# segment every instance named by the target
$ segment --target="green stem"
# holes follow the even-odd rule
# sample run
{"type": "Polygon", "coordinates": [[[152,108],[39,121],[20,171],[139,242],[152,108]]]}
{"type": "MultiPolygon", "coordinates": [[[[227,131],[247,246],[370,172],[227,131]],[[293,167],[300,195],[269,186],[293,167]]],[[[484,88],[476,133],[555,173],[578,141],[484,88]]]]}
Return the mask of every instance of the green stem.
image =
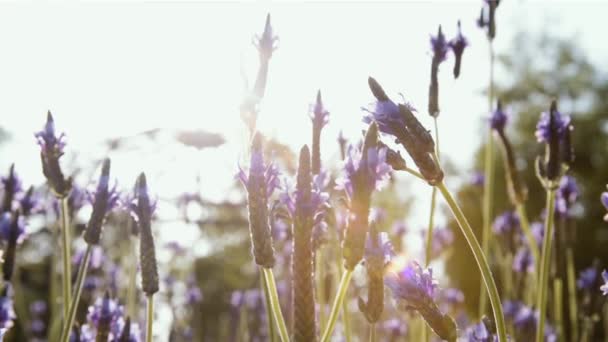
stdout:
{"type": "Polygon", "coordinates": [[[262,267],[262,270],[266,281],[266,285],[268,288],[268,293],[270,297],[270,307],[272,311],[273,316],[278,328],[279,336],[282,342],[289,342],[289,337],[287,329],[281,309],[276,286],[275,279],[272,270],[273,269],[262,267]]]}
{"type": "Polygon", "coordinates": [[[63,291],[63,297],[64,319],[68,317],[69,313],[69,308],[67,304],[71,302],[71,247],[70,224],[68,198],[64,197],[60,199],[61,211],[61,221],[62,243],[62,247],[63,275],[62,279],[63,291]]]}
{"type": "Polygon", "coordinates": [[[416,177],[424,181],[426,181],[426,180],[422,174],[415,170],[408,167],[404,167],[406,168],[402,170],[406,172],[407,172],[416,177]]]}
{"type": "Polygon", "coordinates": [[[441,192],[452,212],[475,258],[487,291],[493,311],[494,320],[499,340],[499,342],[506,342],[506,328],[500,298],[491,270],[483,252],[476,238],[472,229],[462,211],[443,182],[440,182],[437,187],[441,192]]]}
{"type": "Polygon", "coordinates": [[[536,342],[543,342],[546,313],[546,301],[548,290],[548,283],[551,255],[551,245],[553,234],[553,227],[554,211],[556,190],[551,188],[547,190],[547,198],[545,226],[543,240],[541,260],[540,279],[537,287],[538,291],[536,308],[537,307],[539,314],[539,323],[536,332],[536,342]]]}
{"type": "Polygon", "coordinates": [[[147,298],[147,309],[146,330],[146,342],[152,342],[153,340],[153,332],[154,310],[154,306],[153,295],[148,295],[147,298]]]}
{"type": "Polygon", "coordinates": [[[260,275],[261,281],[261,285],[265,296],[266,308],[267,319],[268,329],[270,340],[274,342],[276,340],[275,325],[274,319],[272,314],[271,307],[270,295],[268,291],[268,287],[265,276],[262,272],[260,275]]]}
{"type": "Polygon", "coordinates": [[[377,338],[376,329],[376,325],[375,323],[371,323],[370,325],[370,329],[369,340],[371,342],[376,342],[377,338]]]}
{"type": "Polygon", "coordinates": [[[570,341],[578,341],[578,336],[579,330],[578,321],[576,283],[576,276],[575,271],[573,251],[571,247],[568,247],[566,251],[567,269],[567,282],[569,302],[570,333],[571,337],[570,341]]]}
{"type": "Polygon", "coordinates": [[[536,265],[535,269],[538,270],[540,259],[540,254],[538,248],[537,242],[532,233],[524,205],[520,203],[516,205],[516,209],[520,222],[521,227],[528,242],[529,247],[532,252],[534,260],[535,265],[536,265]]]}
{"type": "MultiPolygon", "coordinates": [[[[484,187],[482,211],[482,247],[484,255],[487,257],[490,243],[491,231],[492,208],[494,180],[494,149],[492,128],[488,126],[488,132],[484,162],[484,187]]],[[[494,54],[492,41],[489,39],[490,69],[488,96],[489,114],[492,110],[494,99],[494,54]]],[[[479,305],[479,316],[481,317],[485,314],[485,310],[487,305],[487,298],[484,292],[481,290],[479,305]]]]}
{"type": "Polygon", "coordinates": [[[346,342],[350,342],[352,341],[352,337],[350,321],[350,316],[349,312],[348,303],[347,301],[343,301],[342,304],[342,318],[344,329],[344,334],[345,340],[346,342]]]}
{"type": "Polygon", "coordinates": [[[555,277],[553,287],[554,314],[555,315],[554,320],[557,336],[557,341],[564,341],[563,318],[562,288],[563,286],[561,279],[555,277]]]}
{"type": "Polygon", "coordinates": [[[84,282],[88,268],[89,262],[90,257],[92,249],[92,245],[88,244],[83,258],[81,261],[80,266],[78,272],[74,296],[72,297],[72,301],[70,302],[69,307],[67,318],[64,323],[60,340],[64,342],[68,342],[70,337],[70,333],[74,322],[84,282]]]}
{"type": "Polygon", "coordinates": [[[342,306],[349,284],[353,274],[353,270],[345,270],[342,275],[342,277],[338,288],[337,293],[333,303],[327,325],[320,342],[325,342],[329,341],[335,325],[339,311],[342,306]]]}
{"type": "Polygon", "coordinates": [[[430,264],[432,256],[432,242],[433,238],[434,220],[434,216],[436,204],[436,194],[437,190],[434,186],[432,189],[431,204],[429,220],[426,243],[426,267],[430,264]]]}

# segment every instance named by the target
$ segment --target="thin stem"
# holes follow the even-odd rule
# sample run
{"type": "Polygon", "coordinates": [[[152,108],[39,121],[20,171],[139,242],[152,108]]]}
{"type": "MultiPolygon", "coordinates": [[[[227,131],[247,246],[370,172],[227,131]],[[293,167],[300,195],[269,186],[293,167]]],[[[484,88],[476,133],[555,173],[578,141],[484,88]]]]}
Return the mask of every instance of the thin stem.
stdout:
{"type": "Polygon", "coordinates": [[[64,197],[60,199],[61,209],[61,221],[62,243],[63,274],[62,281],[63,288],[64,318],[67,318],[69,314],[69,308],[66,304],[71,302],[71,247],[70,224],[68,198],[64,197]]]}
{"type": "Polygon", "coordinates": [[[537,287],[538,291],[536,308],[537,307],[539,314],[539,323],[536,332],[536,342],[543,342],[546,313],[546,301],[548,290],[548,283],[551,255],[551,245],[553,234],[553,228],[554,212],[556,189],[547,189],[547,199],[545,225],[542,250],[541,261],[540,278],[537,287]]]}
{"type": "Polygon", "coordinates": [[[578,333],[579,333],[577,305],[576,290],[576,280],[574,260],[573,251],[571,247],[567,247],[566,251],[567,273],[567,283],[569,303],[570,334],[571,336],[570,341],[578,341],[578,333]]]}
{"type": "Polygon", "coordinates": [[[422,174],[415,170],[408,167],[406,167],[402,170],[406,172],[407,172],[416,177],[422,180],[426,181],[426,180],[422,175],[422,174]]]}
{"type": "Polygon", "coordinates": [[[63,326],[60,340],[64,342],[68,342],[76,314],[79,301],[81,295],[85,277],[88,269],[89,261],[92,249],[92,245],[88,244],[83,258],[81,261],[80,266],[78,272],[74,296],[73,296],[69,306],[68,314],[63,326]]]}
{"type": "Polygon", "coordinates": [[[564,341],[563,316],[562,288],[563,288],[562,280],[558,278],[554,278],[553,289],[554,313],[555,315],[554,322],[556,329],[557,337],[558,341],[564,341]]]}
{"type": "Polygon", "coordinates": [[[532,252],[534,260],[535,265],[536,265],[535,269],[537,269],[540,261],[540,254],[538,248],[537,242],[532,233],[530,226],[525,209],[524,204],[520,203],[516,205],[516,209],[520,222],[521,227],[528,242],[529,247],[532,252]]]}
{"type": "Polygon", "coordinates": [[[426,266],[428,267],[431,261],[432,255],[432,242],[433,238],[434,220],[434,216],[436,204],[436,195],[437,189],[433,186],[431,197],[431,204],[429,220],[427,233],[426,246],[426,266]]]}
{"type": "Polygon", "coordinates": [[[274,316],[274,320],[277,325],[279,336],[282,342],[289,342],[289,337],[287,329],[281,309],[279,300],[275,281],[272,269],[268,268],[262,267],[262,270],[266,281],[265,283],[268,288],[268,293],[270,297],[270,307],[274,316]]]}
{"type": "Polygon", "coordinates": [[[369,341],[372,342],[376,342],[377,338],[376,329],[376,325],[375,323],[371,323],[369,329],[370,327],[369,341]]]}
{"type": "Polygon", "coordinates": [[[317,277],[316,276],[317,284],[317,301],[319,305],[319,318],[321,332],[323,330],[325,322],[326,309],[325,300],[326,289],[324,259],[324,252],[322,247],[319,247],[315,253],[316,261],[315,265],[317,277]]]}
{"type": "Polygon", "coordinates": [[[153,340],[153,332],[154,310],[154,306],[153,295],[148,295],[147,298],[147,309],[146,330],[146,342],[152,342],[153,340]]]}
{"type": "MultiPolygon", "coordinates": [[[[482,247],[484,255],[487,257],[490,243],[491,232],[490,228],[492,215],[493,202],[494,172],[494,149],[492,128],[488,125],[488,132],[487,139],[484,162],[484,188],[482,210],[482,247]]],[[[488,100],[489,112],[491,112],[493,107],[494,97],[494,53],[492,41],[489,39],[490,71],[488,93],[488,100]]],[[[482,317],[485,313],[487,302],[487,298],[482,290],[480,294],[479,309],[479,316],[482,317]]]]}
{"type": "Polygon", "coordinates": [[[339,311],[342,306],[349,284],[353,274],[353,270],[345,270],[342,276],[337,292],[337,294],[334,300],[328,320],[328,323],[324,332],[321,339],[321,342],[325,342],[329,341],[335,325],[339,311]]]}
{"type": "Polygon", "coordinates": [[[460,208],[443,182],[440,182],[437,187],[441,192],[452,212],[464,236],[467,241],[476,261],[486,288],[489,297],[493,312],[494,319],[499,340],[499,342],[506,342],[506,328],[500,298],[490,267],[469,223],[460,208]]]}
{"type": "Polygon", "coordinates": [[[345,341],[347,342],[351,342],[352,340],[352,335],[350,321],[350,316],[349,312],[348,303],[347,301],[343,301],[342,304],[342,320],[344,328],[344,333],[345,341]]]}
{"type": "Polygon", "coordinates": [[[275,324],[271,309],[271,304],[270,297],[267,284],[266,279],[263,273],[260,274],[261,282],[261,286],[265,296],[266,308],[267,320],[269,337],[271,341],[276,341],[275,324]]]}

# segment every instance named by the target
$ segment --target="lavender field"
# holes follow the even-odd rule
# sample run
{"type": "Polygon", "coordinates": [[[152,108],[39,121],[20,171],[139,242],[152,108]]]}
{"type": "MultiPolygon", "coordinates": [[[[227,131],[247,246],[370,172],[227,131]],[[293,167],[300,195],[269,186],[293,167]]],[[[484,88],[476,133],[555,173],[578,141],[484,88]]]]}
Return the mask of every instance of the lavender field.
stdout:
{"type": "Polygon", "coordinates": [[[527,341],[608,341],[608,75],[604,69],[608,48],[603,42],[608,2],[481,0],[421,2],[241,3],[188,2],[0,4],[0,176],[0,341],[147,341],[449,341],[486,342],[527,341]]]}

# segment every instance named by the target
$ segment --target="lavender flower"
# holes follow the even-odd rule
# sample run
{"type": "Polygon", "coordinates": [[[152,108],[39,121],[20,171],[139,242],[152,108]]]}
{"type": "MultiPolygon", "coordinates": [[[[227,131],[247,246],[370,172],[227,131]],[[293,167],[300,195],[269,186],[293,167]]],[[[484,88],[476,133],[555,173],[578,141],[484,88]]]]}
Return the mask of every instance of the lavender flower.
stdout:
{"type": "Polygon", "coordinates": [[[431,46],[433,54],[431,65],[431,80],[429,88],[429,99],[428,110],[430,115],[434,117],[438,116],[440,111],[439,106],[439,88],[438,79],[439,65],[446,60],[450,47],[442,31],[441,26],[439,26],[437,36],[431,36],[431,46]]]}
{"type": "Polygon", "coordinates": [[[270,164],[266,167],[264,163],[262,151],[262,138],[259,133],[254,136],[251,151],[251,162],[248,176],[241,168],[238,175],[248,193],[249,223],[252,245],[252,250],[256,264],[270,269],[274,265],[275,261],[272,237],[270,230],[268,210],[268,201],[274,190],[280,187],[279,175],[278,171],[274,165],[270,164]]]}
{"type": "Polygon", "coordinates": [[[9,329],[13,326],[13,321],[17,318],[14,309],[13,300],[6,295],[0,297],[0,337],[9,329]]]}
{"type": "Polygon", "coordinates": [[[116,300],[110,298],[109,293],[106,292],[103,298],[98,298],[93,306],[89,307],[87,317],[91,328],[95,328],[97,337],[97,341],[108,341],[109,338],[113,329],[120,319],[123,313],[123,309],[116,300]]]}
{"type": "Polygon", "coordinates": [[[137,222],[139,228],[140,242],[140,266],[142,274],[142,290],[147,296],[151,296],[159,290],[159,282],[154,239],[152,234],[151,225],[152,217],[155,206],[151,200],[148,192],[148,188],[145,174],[141,173],[137,180],[135,187],[135,192],[133,200],[131,201],[130,208],[132,215],[137,222]]]}
{"type": "Polygon", "coordinates": [[[131,322],[130,317],[125,318],[127,319],[118,318],[117,324],[114,325],[113,334],[116,338],[115,342],[139,342],[143,341],[142,336],[140,329],[139,324],[131,322]]]}
{"type": "Polygon", "coordinates": [[[497,101],[497,105],[495,110],[491,113],[490,118],[490,124],[491,128],[495,130],[495,131],[502,132],[508,120],[507,116],[502,107],[502,105],[501,101],[497,101]]]}
{"type": "Polygon", "coordinates": [[[5,242],[6,240],[6,248],[3,255],[4,261],[2,265],[4,280],[8,282],[10,281],[14,270],[17,245],[25,231],[23,218],[20,216],[20,212],[19,211],[11,213],[13,214],[5,213],[0,218],[0,235],[5,242]]]}
{"type": "Polygon", "coordinates": [[[313,175],[319,174],[321,169],[320,152],[320,141],[321,131],[324,126],[328,123],[329,119],[329,113],[324,106],[322,101],[320,89],[317,94],[316,100],[315,104],[311,106],[310,115],[312,121],[313,127],[312,154],[312,171],[313,175]]]}
{"type": "Polygon", "coordinates": [[[13,201],[18,193],[22,191],[22,183],[20,179],[17,175],[14,169],[14,164],[11,164],[8,176],[4,177],[0,177],[0,181],[2,184],[4,195],[2,203],[2,207],[0,207],[0,212],[7,212],[12,210],[13,201]]]}
{"type": "Polygon", "coordinates": [[[608,295],[608,272],[605,270],[601,273],[604,284],[603,283],[600,287],[600,291],[601,290],[603,295],[606,296],[608,295]]]}
{"type": "Polygon", "coordinates": [[[368,298],[366,303],[360,296],[358,299],[358,305],[360,310],[371,325],[378,322],[384,309],[384,286],[383,279],[385,267],[388,265],[393,254],[393,249],[387,234],[384,232],[379,233],[376,229],[373,223],[369,232],[365,247],[365,264],[367,272],[368,282],[368,298]]]}
{"type": "Polygon", "coordinates": [[[496,37],[496,22],[495,15],[496,9],[499,4],[499,0],[483,0],[487,7],[487,19],[484,13],[484,8],[481,9],[481,13],[479,18],[477,21],[477,25],[481,28],[487,28],[487,34],[489,39],[492,40],[496,37]]]}
{"type": "Polygon", "coordinates": [[[557,191],[556,202],[556,210],[559,214],[567,217],[573,205],[576,201],[579,195],[579,190],[578,186],[574,177],[570,176],[565,176],[560,180],[560,185],[557,191]]]}
{"type": "Polygon", "coordinates": [[[30,186],[26,192],[19,198],[19,207],[24,217],[27,217],[31,214],[37,212],[41,201],[39,195],[34,192],[34,187],[30,186]]]}
{"type": "Polygon", "coordinates": [[[339,189],[344,189],[350,200],[350,211],[347,221],[346,231],[343,243],[343,254],[346,269],[353,270],[363,257],[365,240],[368,228],[368,219],[372,192],[382,185],[382,181],[387,178],[390,168],[386,162],[386,150],[377,148],[378,128],[377,124],[372,124],[367,131],[360,155],[352,147],[349,151],[349,156],[345,162],[344,169],[345,175],[337,181],[339,189]]]}
{"type": "Polygon", "coordinates": [[[474,324],[467,328],[466,333],[466,342],[498,342],[498,337],[488,329],[483,321],[478,323],[474,324]]]}
{"type": "Polygon", "coordinates": [[[118,204],[119,194],[116,189],[116,185],[110,189],[109,187],[110,159],[105,159],[103,163],[102,170],[96,192],[91,197],[93,208],[87,227],[84,234],[84,240],[89,244],[95,245],[99,243],[103,224],[108,213],[118,204]]]}
{"type": "Polygon", "coordinates": [[[598,278],[598,271],[596,267],[592,266],[583,270],[579,273],[579,277],[577,280],[577,288],[584,290],[590,290],[595,287],[596,281],[598,278]]]}
{"type": "Polygon", "coordinates": [[[383,322],[381,327],[385,332],[388,341],[399,341],[407,336],[408,328],[407,324],[402,320],[392,318],[394,319],[387,320],[383,322]]]}
{"type": "MultiPolygon", "coordinates": [[[[601,195],[600,199],[603,206],[608,210],[608,192],[603,192],[601,195]]],[[[608,222],[608,213],[603,217],[604,221],[608,222]]]]}
{"type": "Polygon", "coordinates": [[[558,186],[555,183],[563,174],[573,161],[572,148],[570,142],[570,132],[572,129],[571,121],[569,116],[563,116],[557,109],[557,104],[553,100],[549,112],[543,112],[537,125],[536,136],[539,142],[545,143],[546,150],[543,162],[537,157],[536,165],[537,175],[546,188],[554,188],[558,186]]]}
{"type": "Polygon", "coordinates": [[[431,269],[423,270],[421,266],[416,262],[412,262],[404,268],[396,273],[390,273],[385,280],[385,284],[391,289],[393,296],[400,306],[408,310],[414,310],[419,312],[434,332],[442,339],[450,341],[456,341],[457,335],[457,328],[453,319],[449,316],[442,313],[437,306],[434,299],[437,286],[433,278],[431,269]]]}
{"type": "Polygon", "coordinates": [[[531,253],[529,249],[521,247],[517,252],[513,260],[512,268],[515,272],[522,273],[530,273],[534,272],[535,267],[533,258],[531,253]]]}
{"type": "Polygon", "coordinates": [[[270,14],[267,14],[265,23],[264,30],[261,36],[256,36],[254,39],[254,44],[258,50],[262,61],[267,61],[271,58],[273,53],[277,48],[278,37],[274,34],[272,26],[270,21],[271,19],[270,14]]]}
{"type": "Polygon", "coordinates": [[[461,23],[459,19],[457,26],[458,26],[458,31],[457,36],[450,41],[449,45],[453,52],[455,57],[455,62],[453,72],[454,78],[458,78],[460,74],[462,59],[462,57],[464,50],[468,44],[467,40],[462,34],[461,27],[461,23]]]}
{"type": "Polygon", "coordinates": [[[49,110],[47,114],[47,121],[43,130],[35,134],[35,136],[41,148],[41,157],[43,172],[52,190],[57,197],[62,198],[67,197],[71,188],[71,178],[66,179],[63,174],[59,162],[60,157],[64,154],[65,140],[65,136],[62,132],[58,137],[55,132],[55,127],[53,118],[49,110]]]}
{"type": "Polygon", "coordinates": [[[507,211],[496,218],[493,224],[493,229],[496,234],[505,235],[514,233],[520,230],[520,223],[519,218],[515,212],[511,211],[507,211]]]}
{"type": "Polygon", "coordinates": [[[471,177],[470,181],[471,185],[478,187],[483,187],[483,186],[485,182],[485,176],[482,172],[476,171],[471,175],[471,177]]]}

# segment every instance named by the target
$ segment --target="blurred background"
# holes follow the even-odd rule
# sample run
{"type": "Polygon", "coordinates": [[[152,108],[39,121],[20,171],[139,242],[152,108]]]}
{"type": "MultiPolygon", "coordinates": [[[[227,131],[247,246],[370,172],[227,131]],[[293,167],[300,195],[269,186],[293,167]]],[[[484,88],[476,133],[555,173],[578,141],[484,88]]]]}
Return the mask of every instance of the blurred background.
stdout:
{"type": "MultiPolygon", "coordinates": [[[[443,1],[294,3],[254,2],[235,3],[173,1],[123,2],[0,3],[0,170],[7,170],[12,162],[25,183],[35,185],[40,192],[45,192],[38,147],[32,134],[42,128],[47,110],[53,113],[58,131],[66,132],[68,144],[63,168],[71,170],[79,187],[86,190],[95,180],[101,159],[110,156],[120,189],[128,192],[140,171],[146,171],[152,190],[159,202],[155,228],[164,280],[181,282],[185,290],[195,284],[204,296],[189,319],[199,322],[190,333],[214,340],[226,332],[233,291],[259,287],[251,257],[245,207],[245,193],[234,177],[238,164],[247,165],[248,134],[238,108],[255,78],[259,58],[251,39],[262,32],[266,14],[271,13],[273,27],[280,40],[271,61],[266,92],[260,107],[258,129],[269,139],[268,152],[273,151],[286,176],[294,173],[295,153],[304,144],[310,144],[311,126],[308,111],[319,88],[330,113],[330,123],[323,131],[321,148],[324,167],[335,174],[340,167],[338,133],[354,142],[362,135],[361,108],[372,101],[365,79],[373,75],[395,99],[400,92],[421,113],[420,119],[427,128],[433,125],[426,113],[430,57],[430,38],[440,24],[448,37],[455,36],[458,19],[470,44],[464,54],[461,78],[454,80],[447,66],[440,74],[442,112],[439,121],[442,157],[448,171],[447,185],[456,191],[474,228],[481,227],[481,190],[472,180],[481,167],[487,116],[488,46],[484,32],[475,25],[482,1],[443,1]]],[[[529,190],[528,213],[532,221],[539,220],[545,194],[534,175],[532,162],[541,150],[532,133],[541,111],[547,110],[551,98],[559,98],[561,112],[573,115],[576,161],[572,172],[582,189],[576,217],[578,229],[576,263],[578,270],[597,262],[608,266],[608,231],[601,220],[604,212],[599,201],[608,175],[608,79],[603,65],[608,58],[608,45],[604,44],[608,3],[601,1],[541,1],[503,0],[500,5],[495,44],[497,93],[510,113],[510,131],[529,190]]],[[[401,223],[409,228],[402,252],[413,258],[422,258],[422,230],[426,229],[431,188],[399,173],[389,187],[377,196],[375,205],[387,212],[383,231],[401,223]]],[[[470,313],[476,311],[480,281],[461,236],[457,232],[450,256],[436,262],[441,281],[463,290],[470,313]]],[[[508,208],[501,163],[497,166],[496,215],[508,208]]],[[[158,314],[168,335],[182,314],[161,304],[158,314]]],[[[116,214],[105,239],[119,239],[126,218],[116,214]]],[[[39,296],[45,285],[23,276],[33,297],[39,296]]],[[[43,218],[28,223],[28,233],[37,234],[46,228],[43,218]]],[[[84,223],[91,208],[85,203],[74,214],[77,223],[84,223]]],[[[39,267],[38,259],[24,253],[23,270],[39,267]]],[[[446,209],[440,211],[439,225],[454,228],[446,209]]],[[[164,286],[161,292],[171,304],[171,286],[164,286]]],[[[124,262],[119,252],[114,257],[116,263],[124,262]]],[[[52,210],[45,211],[44,218],[52,217],[52,210]]]]}

